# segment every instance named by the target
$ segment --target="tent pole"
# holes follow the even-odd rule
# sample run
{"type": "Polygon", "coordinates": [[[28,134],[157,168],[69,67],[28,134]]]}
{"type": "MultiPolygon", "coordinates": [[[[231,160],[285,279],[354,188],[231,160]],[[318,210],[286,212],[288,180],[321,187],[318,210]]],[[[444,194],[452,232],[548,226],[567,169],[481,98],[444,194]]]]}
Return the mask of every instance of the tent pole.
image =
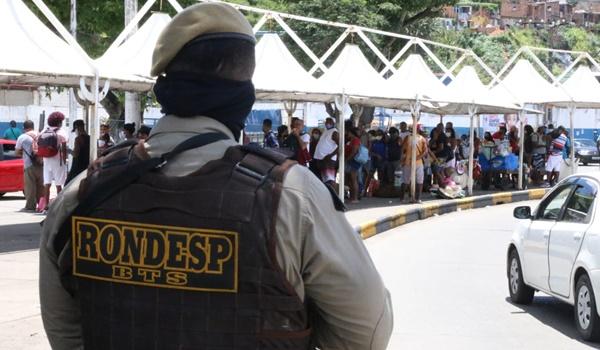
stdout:
{"type": "Polygon", "coordinates": [[[344,112],[348,100],[346,96],[342,95],[343,96],[335,98],[334,102],[338,112],[337,120],[338,124],[338,155],[339,167],[338,171],[339,179],[339,188],[338,195],[343,204],[345,201],[345,133],[344,112]]]}
{"type": "Polygon", "coordinates": [[[524,112],[520,110],[519,115],[519,120],[520,124],[519,129],[519,158],[518,181],[518,188],[523,191],[524,187],[524,173],[523,169],[524,157],[524,112]]]}
{"type": "Polygon", "coordinates": [[[345,125],[343,115],[341,109],[338,114],[338,150],[339,172],[339,187],[338,196],[343,203],[345,200],[345,125]]]}
{"type": "Polygon", "coordinates": [[[574,118],[575,106],[573,105],[569,107],[569,113],[570,133],[570,140],[571,144],[570,151],[571,166],[574,166],[575,162],[575,153],[574,140],[575,136],[574,129],[574,118]]]}
{"type": "Polygon", "coordinates": [[[99,121],[98,117],[99,89],[99,76],[97,71],[93,83],[93,102],[94,100],[90,113],[89,131],[90,137],[90,163],[94,161],[97,157],[97,148],[99,136],[99,121]]]}
{"type": "Polygon", "coordinates": [[[420,103],[418,99],[412,109],[413,125],[412,139],[411,166],[411,184],[410,188],[411,194],[411,198],[413,201],[416,200],[416,168],[417,158],[416,160],[417,151],[416,147],[417,141],[417,124],[419,119],[420,109],[420,103]]]}
{"type": "Polygon", "coordinates": [[[474,184],[473,177],[474,152],[475,147],[474,146],[474,129],[475,107],[471,105],[469,109],[470,118],[470,122],[469,151],[468,178],[468,195],[471,196],[473,195],[473,188],[474,184]]]}

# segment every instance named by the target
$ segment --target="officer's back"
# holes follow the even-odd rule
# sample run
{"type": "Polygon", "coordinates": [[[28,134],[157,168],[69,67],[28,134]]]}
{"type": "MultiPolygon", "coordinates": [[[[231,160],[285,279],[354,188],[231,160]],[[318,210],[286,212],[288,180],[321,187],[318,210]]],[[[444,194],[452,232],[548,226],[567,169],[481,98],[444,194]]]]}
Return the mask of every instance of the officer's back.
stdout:
{"type": "Polygon", "coordinates": [[[254,102],[253,72],[255,39],[248,21],[230,6],[218,4],[200,4],[187,9],[175,17],[159,37],[153,59],[153,74],[159,76],[154,90],[165,114],[145,143],[125,145],[102,158],[69,185],[52,206],[44,226],[40,254],[40,292],[44,325],[51,344],[57,349],[159,349],[306,349],[311,348],[384,349],[391,332],[392,322],[390,299],[359,237],[353,231],[330,192],[304,167],[298,166],[275,153],[236,146],[245,120],[254,102]]]}

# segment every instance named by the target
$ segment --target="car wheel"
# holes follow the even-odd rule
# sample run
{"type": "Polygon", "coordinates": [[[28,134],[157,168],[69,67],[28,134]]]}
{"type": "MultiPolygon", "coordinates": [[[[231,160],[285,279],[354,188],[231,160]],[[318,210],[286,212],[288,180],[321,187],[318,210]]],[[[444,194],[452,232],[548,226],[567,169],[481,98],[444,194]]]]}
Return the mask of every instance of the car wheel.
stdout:
{"type": "Polygon", "coordinates": [[[584,340],[591,341],[600,341],[600,317],[598,316],[593,289],[590,281],[588,275],[582,275],[577,282],[575,290],[575,307],[574,305],[575,322],[578,330],[584,340]]]}
{"type": "Polygon", "coordinates": [[[508,284],[511,301],[517,304],[530,304],[533,300],[535,290],[525,284],[523,279],[521,265],[518,253],[514,248],[509,255],[507,270],[508,270],[508,284]]]}

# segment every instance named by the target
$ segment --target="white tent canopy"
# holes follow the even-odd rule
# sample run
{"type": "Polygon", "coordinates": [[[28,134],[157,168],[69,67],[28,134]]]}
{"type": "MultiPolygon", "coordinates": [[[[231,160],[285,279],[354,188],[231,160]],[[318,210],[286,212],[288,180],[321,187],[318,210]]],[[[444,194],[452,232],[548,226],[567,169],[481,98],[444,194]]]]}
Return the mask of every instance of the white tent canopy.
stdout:
{"type": "Polygon", "coordinates": [[[398,69],[388,80],[388,87],[393,89],[393,97],[403,100],[413,100],[417,98],[423,101],[429,100],[439,102],[449,102],[452,98],[446,87],[438,78],[427,65],[421,55],[411,53],[398,69]]]}
{"type": "Polygon", "coordinates": [[[495,85],[492,89],[494,95],[502,98],[511,99],[511,94],[522,104],[539,104],[564,105],[571,103],[571,97],[564,92],[561,88],[554,86],[548,81],[541,76],[530,62],[524,59],[520,59],[509,73],[502,80],[502,84],[495,85]]]}
{"type": "Polygon", "coordinates": [[[312,76],[307,72],[293,56],[282,41],[278,34],[274,33],[266,33],[259,41],[256,46],[256,67],[253,78],[253,82],[255,86],[258,99],[267,100],[283,100],[320,101],[328,101],[332,100],[331,94],[325,93],[326,89],[312,76]]]}
{"type": "Polygon", "coordinates": [[[357,103],[371,105],[374,101],[368,97],[382,97],[387,95],[382,86],[386,85],[386,80],[382,78],[369,62],[358,46],[354,44],[346,44],[338,57],[325,73],[319,79],[319,83],[322,84],[324,90],[334,93],[348,95],[350,103],[357,103]]]}
{"type": "MultiPolygon", "coordinates": [[[[499,96],[494,95],[480,80],[473,66],[465,66],[456,76],[454,80],[448,85],[449,90],[453,97],[453,100],[462,102],[465,105],[469,105],[476,106],[476,112],[482,114],[497,114],[514,113],[519,111],[523,108],[518,105],[514,98],[510,100],[507,95],[499,96]]],[[[464,108],[454,109],[452,105],[447,108],[442,108],[449,114],[465,114],[464,108]]]]}
{"type": "Polygon", "coordinates": [[[566,92],[572,97],[574,105],[579,108],[600,108],[600,84],[588,66],[580,66],[562,85],[566,92]]]}
{"type": "Polygon", "coordinates": [[[156,12],[152,14],[142,26],[132,35],[126,40],[119,45],[111,47],[103,56],[96,60],[99,71],[100,77],[111,79],[111,84],[113,88],[122,90],[135,91],[147,91],[151,88],[154,81],[150,74],[153,53],[155,45],[161,32],[171,20],[170,16],[165,13],[156,12]]]}
{"type": "Polygon", "coordinates": [[[0,55],[0,84],[27,84],[40,85],[45,84],[67,86],[78,86],[81,77],[94,77],[95,71],[91,59],[82,51],[72,46],[44,25],[28,7],[20,0],[0,0],[0,45],[3,49],[0,55]]]}

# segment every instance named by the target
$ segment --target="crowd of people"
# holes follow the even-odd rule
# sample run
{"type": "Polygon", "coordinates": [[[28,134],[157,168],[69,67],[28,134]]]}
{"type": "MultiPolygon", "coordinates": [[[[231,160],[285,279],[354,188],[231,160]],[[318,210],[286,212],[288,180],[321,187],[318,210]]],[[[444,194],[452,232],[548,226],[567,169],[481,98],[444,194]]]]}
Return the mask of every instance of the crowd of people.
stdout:
{"type": "MultiPolygon", "coordinates": [[[[23,211],[33,211],[44,212],[49,208],[51,187],[54,183],[57,193],[60,193],[65,185],[79,174],[87,169],[90,163],[90,135],[86,132],[84,120],[75,120],[72,125],[71,134],[63,128],[65,117],[62,112],[54,112],[49,115],[46,128],[40,132],[36,132],[34,121],[26,120],[23,124],[22,129],[18,127],[16,121],[10,121],[9,128],[3,133],[3,138],[16,141],[15,150],[15,156],[22,157],[24,170],[23,176],[24,190],[26,201],[23,211]],[[75,137],[71,147],[69,147],[69,139],[71,135],[75,137]]],[[[151,130],[148,126],[143,125],[136,131],[134,123],[126,123],[119,135],[119,141],[132,140],[144,140],[148,138],[151,130]]],[[[111,135],[111,130],[109,124],[103,122],[100,126],[100,136],[97,144],[98,156],[115,145],[115,141],[111,135]]]]}
{"type": "MultiPolygon", "coordinates": [[[[433,192],[445,197],[462,196],[466,182],[457,181],[457,175],[463,175],[469,166],[473,167],[474,179],[483,191],[492,188],[503,189],[507,183],[516,187],[518,168],[497,170],[489,167],[482,167],[483,163],[511,155],[515,158],[519,155],[520,136],[517,127],[501,124],[496,132],[486,132],[481,139],[476,135],[471,146],[467,134],[458,138],[453,123],[439,124],[428,133],[422,125],[417,124],[417,138],[413,140],[412,126],[404,122],[386,130],[357,127],[347,120],[342,141],[344,146],[346,195],[351,203],[356,203],[365,196],[399,197],[402,202],[410,191],[413,173],[412,150],[416,147],[415,178],[415,193],[408,200],[414,203],[421,202],[422,192],[433,192]],[[473,152],[475,164],[468,164],[469,152],[473,152]]],[[[33,121],[23,122],[23,129],[18,128],[16,121],[11,121],[3,136],[16,141],[16,154],[24,159],[25,210],[46,210],[50,199],[50,188],[53,183],[59,193],[63,186],[89,166],[89,136],[81,119],[73,122],[74,143],[68,148],[69,135],[63,130],[64,114],[55,111],[48,118],[48,126],[40,133],[36,133],[33,121]],[[72,156],[68,167],[68,155],[72,156]]],[[[265,119],[263,123],[263,147],[279,149],[309,169],[333,190],[337,190],[338,155],[340,136],[333,118],[326,118],[323,129],[315,128],[306,133],[303,119],[292,118],[290,126],[282,125],[274,132],[272,120],[265,119]]],[[[567,130],[562,126],[555,128],[552,124],[535,129],[530,125],[524,126],[524,170],[527,182],[542,187],[553,187],[558,181],[563,160],[568,159],[571,143],[567,130]]],[[[119,141],[148,139],[151,129],[143,125],[136,130],[135,123],[125,123],[117,137],[119,141]]],[[[100,135],[97,146],[98,156],[115,145],[109,125],[104,123],[100,127],[100,135]]]]}
{"type": "MultiPolygon", "coordinates": [[[[348,191],[346,195],[351,203],[355,203],[365,196],[399,197],[402,202],[406,198],[413,203],[421,202],[422,192],[432,192],[444,198],[454,198],[464,196],[464,189],[467,185],[468,167],[472,165],[474,182],[484,191],[491,188],[502,189],[511,185],[516,188],[520,165],[524,168],[525,182],[544,187],[554,186],[558,181],[562,164],[568,157],[571,145],[568,133],[564,127],[542,126],[535,129],[530,125],[524,126],[524,164],[518,164],[520,137],[518,127],[501,124],[495,132],[486,132],[481,139],[476,134],[472,146],[467,135],[457,136],[453,123],[440,123],[428,132],[418,123],[415,140],[412,127],[405,122],[386,130],[357,127],[348,120],[345,125],[345,132],[342,139],[345,152],[345,181],[348,191]],[[412,147],[416,148],[415,177],[415,193],[408,198],[413,174],[412,147]],[[473,152],[474,164],[468,164],[470,152],[473,152]]],[[[272,128],[272,120],[264,120],[263,129],[264,135],[263,146],[267,148],[278,148],[303,165],[309,167],[316,176],[335,190],[338,167],[338,148],[340,144],[340,136],[332,118],[326,118],[324,129],[314,128],[305,133],[302,119],[292,118],[291,129],[284,125],[278,126],[276,134],[272,128]]]]}

